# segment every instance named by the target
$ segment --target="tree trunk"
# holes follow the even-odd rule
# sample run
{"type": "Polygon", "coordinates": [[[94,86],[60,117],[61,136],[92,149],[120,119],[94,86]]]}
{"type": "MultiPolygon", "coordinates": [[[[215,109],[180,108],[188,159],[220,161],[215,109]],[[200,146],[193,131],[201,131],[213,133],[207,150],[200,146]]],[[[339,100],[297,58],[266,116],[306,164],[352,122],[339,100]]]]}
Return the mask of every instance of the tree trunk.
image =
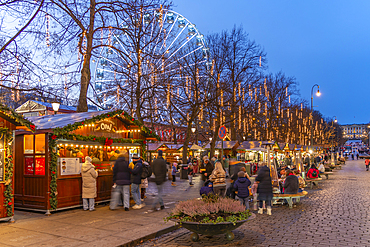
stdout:
{"type": "MultiPolygon", "coordinates": [[[[91,77],[90,63],[92,50],[93,34],[94,29],[95,11],[95,4],[96,6],[95,0],[90,0],[90,21],[88,30],[86,33],[86,40],[87,44],[85,53],[83,57],[83,65],[81,73],[81,83],[79,99],[77,108],[77,112],[87,112],[88,110],[87,99],[88,88],[90,83],[91,77]]],[[[79,43],[82,47],[83,43],[83,42],[79,43]]]]}
{"type": "Polygon", "coordinates": [[[182,156],[182,160],[183,164],[186,164],[187,162],[188,146],[191,133],[191,125],[192,121],[189,121],[187,124],[187,128],[186,137],[184,141],[183,148],[182,156]]]}

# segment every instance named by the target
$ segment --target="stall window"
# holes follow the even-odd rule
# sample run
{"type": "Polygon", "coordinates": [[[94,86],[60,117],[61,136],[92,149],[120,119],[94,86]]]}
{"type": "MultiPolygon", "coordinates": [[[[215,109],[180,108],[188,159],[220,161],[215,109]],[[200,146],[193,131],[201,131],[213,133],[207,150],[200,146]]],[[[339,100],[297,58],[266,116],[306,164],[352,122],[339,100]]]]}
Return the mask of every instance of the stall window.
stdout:
{"type": "Polygon", "coordinates": [[[39,134],[37,135],[25,135],[24,138],[24,159],[25,169],[24,174],[27,175],[33,175],[44,176],[45,174],[45,134],[39,134]]]}

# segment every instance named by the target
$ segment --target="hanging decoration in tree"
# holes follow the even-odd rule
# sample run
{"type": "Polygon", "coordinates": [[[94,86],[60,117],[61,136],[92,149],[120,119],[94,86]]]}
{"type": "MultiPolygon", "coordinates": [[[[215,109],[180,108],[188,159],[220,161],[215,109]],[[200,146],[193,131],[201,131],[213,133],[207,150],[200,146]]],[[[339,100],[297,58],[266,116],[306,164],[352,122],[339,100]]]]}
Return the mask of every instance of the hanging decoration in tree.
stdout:
{"type": "Polygon", "coordinates": [[[50,45],[50,34],[49,30],[50,26],[50,17],[48,13],[46,13],[46,46],[49,47],[50,45]]]}

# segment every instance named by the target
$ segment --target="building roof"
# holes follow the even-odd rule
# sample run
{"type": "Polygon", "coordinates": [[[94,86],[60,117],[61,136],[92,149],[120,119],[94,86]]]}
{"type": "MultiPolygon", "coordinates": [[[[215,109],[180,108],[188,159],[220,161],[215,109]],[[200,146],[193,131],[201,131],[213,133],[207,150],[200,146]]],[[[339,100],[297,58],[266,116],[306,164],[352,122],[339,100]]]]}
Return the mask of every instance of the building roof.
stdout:
{"type": "MultiPolygon", "coordinates": [[[[223,149],[233,149],[235,147],[237,148],[239,146],[239,142],[237,141],[224,141],[223,144],[223,149]]],[[[221,141],[216,141],[215,148],[216,149],[220,149],[222,148],[222,144],[221,141]]],[[[204,148],[206,149],[210,149],[210,144],[211,143],[207,144],[204,148]]]]}
{"type": "Polygon", "coordinates": [[[241,150],[252,150],[252,149],[261,147],[262,142],[258,141],[245,141],[240,144],[240,146],[236,149],[241,150]]]}
{"type": "Polygon", "coordinates": [[[77,113],[63,114],[50,115],[31,117],[26,118],[28,119],[35,124],[38,130],[59,128],[63,128],[69,124],[73,124],[77,122],[85,121],[86,119],[90,119],[96,116],[111,112],[108,110],[104,111],[86,112],[77,113]]]}
{"type": "MultiPolygon", "coordinates": [[[[46,110],[53,110],[52,105],[51,103],[33,100],[29,100],[23,104],[16,109],[16,112],[20,113],[33,112],[41,111],[46,110]]],[[[76,107],[72,106],[62,105],[59,106],[59,111],[62,112],[76,112],[76,107]]]]}

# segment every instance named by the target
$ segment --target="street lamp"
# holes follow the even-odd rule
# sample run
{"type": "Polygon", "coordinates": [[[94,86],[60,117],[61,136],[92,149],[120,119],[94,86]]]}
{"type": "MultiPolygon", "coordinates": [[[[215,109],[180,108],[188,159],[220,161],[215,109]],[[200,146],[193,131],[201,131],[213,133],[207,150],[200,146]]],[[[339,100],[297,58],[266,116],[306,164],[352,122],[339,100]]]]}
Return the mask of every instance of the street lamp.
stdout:
{"type": "Polygon", "coordinates": [[[58,111],[60,106],[60,103],[56,101],[55,101],[50,104],[52,104],[53,112],[54,110],[54,115],[57,114],[58,111]]]}
{"type": "Polygon", "coordinates": [[[195,133],[196,129],[195,127],[191,127],[192,134],[193,133],[195,133]]]}
{"type": "Polygon", "coordinates": [[[312,152],[313,150],[313,91],[314,87],[316,87],[317,85],[318,91],[317,89],[316,96],[318,96],[318,98],[321,94],[319,90],[319,86],[320,85],[317,84],[313,85],[313,86],[311,90],[311,127],[310,125],[311,133],[311,142],[310,144],[312,152]]]}

